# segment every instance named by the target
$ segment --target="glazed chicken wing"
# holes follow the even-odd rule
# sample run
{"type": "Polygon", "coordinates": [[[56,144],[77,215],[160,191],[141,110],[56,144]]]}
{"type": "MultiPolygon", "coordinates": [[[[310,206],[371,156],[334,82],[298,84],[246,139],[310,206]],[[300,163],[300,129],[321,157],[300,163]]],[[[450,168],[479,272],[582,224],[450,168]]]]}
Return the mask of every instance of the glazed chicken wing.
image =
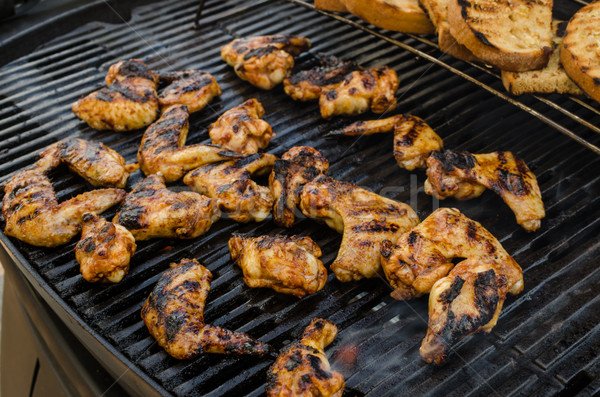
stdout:
{"type": "Polygon", "coordinates": [[[242,79],[259,88],[266,90],[271,89],[283,81],[290,73],[294,65],[294,57],[310,49],[310,41],[304,37],[284,35],[272,35],[235,39],[221,49],[221,58],[234,68],[235,73],[242,79]]]}
{"type": "Polygon", "coordinates": [[[209,134],[213,143],[243,154],[257,153],[259,149],[263,149],[267,147],[271,138],[275,135],[267,122],[261,119],[264,115],[265,111],[261,103],[257,100],[253,98],[223,113],[216,122],[210,125],[209,130],[209,134]]]}
{"type": "Polygon", "coordinates": [[[270,367],[267,376],[267,397],[290,397],[295,396],[312,397],[341,397],[345,384],[343,375],[336,371],[332,371],[328,359],[324,352],[325,347],[332,343],[337,333],[337,326],[331,322],[316,317],[305,330],[300,341],[292,344],[281,352],[274,364],[270,367]]]}
{"type": "Polygon", "coordinates": [[[108,282],[119,283],[128,272],[130,260],[136,249],[135,239],[131,233],[121,225],[116,225],[92,213],[86,213],[83,217],[83,226],[81,238],[74,250],[76,259],[80,265],[80,270],[84,279],[89,282],[108,282]]]}
{"type": "Polygon", "coordinates": [[[209,198],[193,192],[173,192],[166,188],[164,177],[160,174],[154,174],[147,177],[142,181],[130,192],[112,222],[122,225],[128,229],[137,240],[145,240],[159,237],[189,239],[194,238],[206,232],[219,217],[220,213],[216,201],[209,198]]]}
{"type": "Polygon", "coordinates": [[[541,219],[545,217],[545,211],[536,177],[529,169],[523,160],[517,157],[511,152],[496,152],[485,154],[471,154],[467,152],[454,152],[449,150],[441,152],[433,152],[427,161],[427,179],[425,183],[425,192],[441,199],[452,197],[462,200],[478,197],[487,188],[501,196],[515,214],[517,223],[528,231],[536,231],[541,225],[541,219]]]}
{"type": "Polygon", "coordinates": [[[269,188],[257,184],[251,177],[265,174],[270,172],[276,159],[274,155],[256,153],[231,161],[209,164],[193,170],[184,177],[184,183],[189,186],[195,191],[216,200],[221,210],[228,214],[230,218],[238,222],[262,221],[269,215],[273,200],[269,188]]]}
{"type": "Polygon", "coordinates": [[[189,114],[185,105],[175,105],[165,109],[159,120],[149,126],[143,136],[137,156],[140,167],[147,176],[158,172],[162,173],[167,182],[172,182],[181,178],[185,173],[202,165],[214,162],[236,158],[239,154],[219,146],[211,145],[194,145],[184,146],[189,128],[189,114]]]}
{"type": "Polygon", "coordinates": [[[159,113],[159,106],[156,89],[159,80],[157,75],[141,60],[131,59],[124,61],[120,61],[111,66],[105,80],[108,87],[98,90],[79,100],[72,106],[72,110],[76,116],[84,121],[92,128],[102,130],[126,131],[138,129],[147,126],[155,120],[159,113]]]}
{"type": "Polygon", "coordinates": [[[212,276],[211,272],[194,259],[183,259],[177,264],[171,264],[172,268],[164,273],[161,277],[143,306],[141,316],[150,333],[167,353],[178,359],[188,359],[196,357],[203,352],[207,353],[265,355],[271,353],[271,348],[267,345],[252,338],[244,333],[231,331],[223,328],[204,323],[203,314],[212,276]]]}
{"type": "Polygon", "coordinates": [[[338,181],[326,175],[321,175],[304,186],[301,195],[300,208],[307,217],[323,221],[330,227],[343,234],[341,246],[337,257],[330,267],[335,274],[337,279],[344,282],[374,277],[380,267],[380,251],[383,240],[396,240],[400,235],[414,226],[418,223],[418,217],[410,206],[381,196],[350,183],[338,181]]]}
{"type": "Polygon", "coordinates": [[[160,80],[172,82],[168,86],[162,89],[158,97],[159,104],[161,108],[166,108],[176,104],[185,105],[190,114],[201,110],[217,96],[222,95],[222,89],[212,75],[206,72],[193,70],[187,71],[176,72],[165,74],[160,74],[160,80]]]}
{"type": "Polygon", "coordinates": [[[309,237],[292,236],[288,237],[282,236],[271,236],[249,237],[234,235],[229,241],[229,249],[232,258],[243,271],[245,283],[250,287],[269,287],[278,292],[292,295],[301,298],[309,294],[314,294],[323,288],[327,279],[327,272],[321,261],[317,258],[321,257],[321,251],[317,244],[309,237]]]}

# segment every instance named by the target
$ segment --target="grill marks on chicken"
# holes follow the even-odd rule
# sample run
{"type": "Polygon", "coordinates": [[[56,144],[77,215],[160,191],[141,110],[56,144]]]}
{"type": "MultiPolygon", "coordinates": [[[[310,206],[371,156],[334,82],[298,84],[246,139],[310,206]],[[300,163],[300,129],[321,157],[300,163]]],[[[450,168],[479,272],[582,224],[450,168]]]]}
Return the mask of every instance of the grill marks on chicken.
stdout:
{"type": "Polygon", "coordinates": [[[433,152],[427,161],[427,179],[425,183],[425,192],[441,199],[452,197],[462,200],[478,197],[487,188],[501,196],[515,214],[517,223],[528,231],[536,231],[541,225],[541,220],[545,215],[545,211],[536,177],[529,169],[523,160],[509,152],[496,152],[485,154],[471,154],[467,152],[454,152],[449,150],[441,152],[433,152]]]}
{"type": "Polygon", "coordinates": [[[178,359],[188,359],[196,357],[203,352],[210,353],[233,354],[248,354],[261,356],[269,354],[272,350],[269,346],[252,338],[244,333],[236,332],[204,323],[203,315],[212,277],[211,272],[194,259],[183,259],[177,264],[171,264],[172,268],[164,273],[161,277],[143,306],[141,316],[150,333],[167,353],[178,359]]]}
{"type": "Polygon", "coordinates": [[[294,57],[310,49],[310,41],[306,38],[298,36],[282,35],[270,35],[236,39],[224,46],[221,50],[221,57],[228,64],[233,67],[235,72],[240,78],[261,89],[268,90],[281,83],[290,73],[294,65],[294,57]]]}
{"type": "Polygon", "coordinates": [[[163,109],[174,105],[185,105],[190,114],[201,110],[216,97],[222,95],[222,89],[212,75],[204,71],[190,70],[186,71],[174,72],[160,75],[161,80],[170,82],[169,85],[162,89],[158,97],[159,104],[163,109]]]}
{"type": "Polygon", "coordinates": [[[267,384],[266,389],[268,397],[285,396],[304,396],[341,397],[345,383],[343,375],[336,371],[332,371],[324,351],[325,347],[332,343],[337,333],[337,327],[334,323],[318,318],[314,318],[305,330],[300,341],[293,344],[281,352],[274,364],[270,367],[267,376],[267,384]]]}

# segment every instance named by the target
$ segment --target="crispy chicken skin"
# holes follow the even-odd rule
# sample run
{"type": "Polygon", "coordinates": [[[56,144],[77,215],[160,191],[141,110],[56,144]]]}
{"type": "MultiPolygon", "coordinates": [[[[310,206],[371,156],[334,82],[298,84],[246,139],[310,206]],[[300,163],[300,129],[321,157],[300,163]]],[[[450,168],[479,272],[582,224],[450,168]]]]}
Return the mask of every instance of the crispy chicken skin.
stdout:
{"type": "Polygon", "coordinates": [[[201,110],[216,97],[222,95],[222,89],[212,75],[206,72],[193,70],[174,72],[160,75],[161,81],[170,81],[170,84],[160,91],[158,98],[159,104],[162,109],[176,104],[185,105],[190,114],[201,110]]]}
{"type": "Polygon", "coordinates": [[[294,57],[310,49],[310,41],[306,38],[298,36],[282,35],[270,35],[236,39],[224,46],[221,50],[221,58],[233,68],[238,77],[263,90],[270,90],[283,81],[290,73],[294,65],[294,57]]]}
{"type": "Polygon", "coordinates": [[[231,257],[243,271],[245,283],[251,288],[267,287],[281,293],[289,294],[301,298],[307,295],[316,293],[324,287],[327,279],[327,272],[321,261],[317,258],[321,257],[321,251],[317,244],[309,237],[293,236],[288,237],[279,235],[273,236],[247,237],[235,234],[228,242],[231,257]]]}
{"type": "Polygon", "coordinates": [[[304,186],[301,194],[300,208],[307,217],[325,222],[330,227],[343,234],[341,246],[337,257],[330,268],[335,274],[338,280],[344,282],[374,277],[380,267],[380,253],[381,245],[384,240],[390,240],[395,241],[403,233],[417,224],[419,220],[416,214],[410,206],[381,196],[350,183],[338,181],[326,175],[320,175],[304,186]]]}
{"type": "Polygon", "coordinates": [[[390,296],[399,300],[408,300],[430,292],[436,282],[447,275],[454,266],[452,258],[472,258],[491,263],[499,275],[506,276],[509,293],[517,294],[523,290],[523,276],[521,268],[505,250],[497,239],[479,223],[468,218],[455,208],[441,208],[435,211],[420,224],[402,235],[395,245],[389,241],[384,242],[381,251],[381,263],[386,276],[394,290],[390,296]]]}
{"type": "Polygon", "coordinates": [[[189,239],[194,238],[206,232],[215,221],[219,219],[220,214],[216,201],[197,193],[184,191],[176,193],[167,189],[165,184],[164,177],[160,174],[154,174],[147,177],[136,186],[128,195],[113,220],[114,223],[122,225],[130,231],[136,240],[145,240],[159,237],[189,239]]]}
{"type": "Polygon", "coordinates": [[[460,263],[445,277],[440,279],[433,285],[429,298],[429,322],[427,334],[421,345],[420,352],[423,359],[429,363],[434,362],[439,365],[445,361],[452,346],[464,337],[481,331],[489,333],[496,324],[507,293],[507,282],[506,277],[497,273],[493,265],[474,258],[470,258],[460,263]]]}
{"type": "Polygon", "coordinates": [[[337,88],[344,80],[345,76],[354,71],[363,70],[363,68],[353,62],[347,62],[333,56],[325,56],[320,58],[321,65],[311,69],[301,71],[292,75],[284,80],[284,90],[292,99],[302,101],[317,101],[322,93],[337,88]]]}
{"type": "Polygon", "coordinates": [[[162,115],[156,122],[149,126],[143,136],[137,156],[140,167],[147,176],[158,172],[162,173],[167,182],[173,182],[184,176],[186,172],[209,163],[236,158],[239,154],[219,146],[209,145],[194,145],[184,146],[186,141],[189,128],[189,114],[185,105],[174,105],[165,109],[162,115]]]}
{"type": "Polygon", "coordinates": [[[426,162],[431,151],[438,151],[443,149],[443,141],[427,123],[422,119],[416,116],[410,115],[399,115],[391,117],[377,120],[359,121],[351,124],[339,130],[333,131],[329,135],[344,135],[348,136],[363,135],[369,135],[379,133],[385,133],[394,131],[394,148],[393,152],[397,162],[400,167],[411,171],[417,168],[427,168],[426,162]]]}
{"type": "Polygon", "coordinates": [[[309,397],[313,396],[326,397],[341,397],[345,384],[344,377],[340,372],[332,371],[328,359],[324,352],[325,347],[332,343],[337,333],[337,326],[333,323],[316,317],[305,330],[300,341],[292,344],[281,352],[274,364],[269,369],[267,375],[267,397],[285,397],[300,396],[309,397]]]}
{"type": "Polygon", "coordinates": [[[73,104],[72,109],[73,113],[88,124],[91,128],[102,130],[127,131],[142,128],[153,122],[159,114],[159,104],[156,90],[159,79],[157,74],[150,70],[145,63],[137,59],[132,59],[124,61],[120,61],[110,67],[105,80],[108,87],[103,88],[92,93],[73,104]]]}
{"type": "Polygon", "coordinates": [[[329,165],[328,160],[318,151],[312,147],[302,146],[296,146],[285,152],[280,160],[276,160],[269,178],[269,184],[274,201],[273,208],[273,216],[275,223],[281,226],[289,227],[293,226],[295,219],[295,212],[300,202],[300,194],[305,184],[311,181],[320,174],[327,172],[329,165]]]}
{"type": "Polygon", "coordinates": [[[236,152],[246,154],[257,153],[258,150],[266,148],[274,134],[269,124],[265,121],[261,119],[265,113],[263,106],[258,100],[252,98],[237,106],[223,113],[216,122],[211,124],[209,128],[209,135],[212,139],[212,143],[223,146],[236,152]]]}
{"type": "Polygon", "coordinates": [[[135,239],[131,233],[121,225],[116,225],[92,213],[86,213],[83,217],[83,226],[81,239],[75,247],[75,256],[80,266],[80,270],[84,279],[89,282],[108,282],[119,283],[128,272],[130,260],[136,249],[135,239]]]}
{"type": "Polygon", "coordinates": [[[273,154],[249,154],[236,160],[210,164],[203,166],[192,171],[184,177],[184,183],[189,186],[196,192],[207,196],[216,200],[220,209],[232,219],[238,222],[263,221],[270,213],[273,201],[270,191],[268,187],[258,185],[251,177],[266,174],[271,171],[276,158],[273,154]]]}
{"type": "Polygon", "coordinates": [[[393,110],[396,106],[397,101],[395,95],[399,85],[398,77],[394,70],[386,66],[381,66],[362,71],[356,71],[352,72],[345,77],[344,82],[332,90],[323,92],[319,99],[320,112],[323,118],[328,119],[334,116],[339,115],[351,116],[364,113],[370,109],[374,113],[381,114],[387,111],[393,110]]]}
{"type": "Polygon", "coordinates": [[[441,199],[452,197],[462,200],[478,197],[487,188],[501,196],[515,214],[517,223],[529,232],[537,230],[541,225],[541,219],[545,217],[545,211],[536,177],[527,166],[524,161],[516,156],[511,152],[502,151],[485,154],[471,154],[467,152],[455,152],[447,150],[442,152],[433,152],[427,161],[427,179],[425,183],[425,192],[441,199]]]}
{"type": "Polygon", "coordinates": [[[161,277],[143,306],[141,316],[150,333],[167,353],[177,359],[188,359],[196,357],[203,352],[209,353],[232,354],[246,354],[262,356],[271,353],[271,348],[267,345],[252,338],[244,333],[231,331],[223,328],[204,323],[203,314],[212,276],[211,272],[194,259],[183,259],[177,264],[171,264],[172,269],[166,271],[161,277]]]}

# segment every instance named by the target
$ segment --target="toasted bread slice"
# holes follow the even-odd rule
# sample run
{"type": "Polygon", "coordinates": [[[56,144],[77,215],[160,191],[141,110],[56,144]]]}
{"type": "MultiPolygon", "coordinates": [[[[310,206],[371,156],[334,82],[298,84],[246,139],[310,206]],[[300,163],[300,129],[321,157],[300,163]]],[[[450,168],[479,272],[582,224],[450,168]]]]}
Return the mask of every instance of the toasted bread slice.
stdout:
{"type": "Polygon", "coordinates": [[[450,26],[450,31],[457,41],[465,46],[479,59],[507,71],[524,71],[545,68],[552,50],[551,43],[552,0],[450,0],[448,6],[448,19],[450,26]]]}
{"type": "Polygon", "coordinates": [[[420,34],[432,34],[435,30],[425,11],[420,6],[418,0],[340,0],[343,1],[348,11],[360,18],[378,27],[398,32],[420,34]]]}
{"type": "Polygon", "coordinates": [[[600,0],[581,8],[571,19],[568,24],[564,38],[561,50],[560,58],[564,68],[567,73],[583,91],[593,99],[600,102],[600,0]]]}
{"type": "Polygon", "coordinates": [[[346,12],[348,11],[343,3],[343,0],[315,0],[314,2],[315,8],[326,11],[341,12],[346,12]]]}
{"type": "Polygon", "coordinates": [[[502,71],[501,75],[503,84],[508,91],[516,95],[527,93],[556,93],[578,95],[583,95],[582,91],[569,77],[560,63],[560,48],[563,40],[562,37],[565,32],[566,22],[556,21],[552,22],[553,31],[552,44],[553,50],[546,67],[539,70],[520,72],[514,72],[502,71]]]}

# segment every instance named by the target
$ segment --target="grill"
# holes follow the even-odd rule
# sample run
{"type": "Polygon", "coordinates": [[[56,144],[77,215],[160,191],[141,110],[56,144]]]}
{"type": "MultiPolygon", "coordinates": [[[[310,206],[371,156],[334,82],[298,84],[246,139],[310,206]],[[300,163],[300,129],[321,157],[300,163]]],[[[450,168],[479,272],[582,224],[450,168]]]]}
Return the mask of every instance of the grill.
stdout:
{"type": "MultiPolygon", "coordinates": [[[[108,66],[120,59],[139,57],[158,70],[204,69],[212,73],[223,88],[223,95],[203,111],[191,116],[188,143],[209,143],[206,127],[227,109],[255,96],[265,105],[266,119],[277,134],[267,150],[279,156],[295,144],[311,145],[323,152],[330,162],[330,176],[352,182],[390,198],[409,203],[423,219],[440,205],[456,207],[491,231],[524,269],[525,289],[521,295],[507,298],[499,323],[489,335],[477,334],[458,343],[448,363],[440,367],[424,364],[417,351],[427,327],[427,298],[402,303],[389,298],[390,288],[382,278],[340,284],[331,273],[323,291],[300,300],[265,289],[247,289],[237,268],[230,260],[226,242],[232,233],[309,235],[321,246],[326,266],[334,260],[342,237],[310,220],[302,218],[292,229],[280,229],[271,221],[243,225],[220,219],[207,234],[190,241],[162,239],[139,243],[129,274],[117,285],[88,284],[81,277],[72,251],[76,242],[54,249],[35,248],[0,234],[3,246],[34,288],[127,392],[142,395],[262,395],[270,360],[209,355],[182,362],[169,357],[149,335],[139,316],[141,306],[167,265],[184,257],[198,258],[214,275],[205,315],[205,322],[249,333],[279,349],[300,336],[304,328],[315,315],[336,322],[341,332],[327,351],[333,366],[345,374],[348,396],[454,393],[458,395],[563,394],[600,392],[600,269],[595,265],[600,251],[600,159],[598,155],[600,115],[598,105],[583,99],[555,96],[507,97],[494,71],[443,56],[433,42],[414,36],[380,30],[354,19],[318,13],[299,0],[260,1],[206,0],[198,31],[192,28],[197,2],[172,0],[133,9],[131,21],[114,24],[93,21],[0,68],[0,173],[2,180],[35,161],[38,151],[68,135],[100,140],[133,162],[143,132],[121,133],[94,131],[73,117],[69,106],[79,97],[101,87],[108,66]],[[509,149],[524,159],[538,178],[547,211],[541,230],[531,235],[521,230],[507,206],[490,191],[476,200],[437,202],[423,193],[424,173],[399,170],[392,155],[392,135],[329,140],[324,134],[350,120],[321,121],[316,104],[295,103],[278,88],[265,93],[238,79],[219,56],[220,47],[236,37],[290,32],[311,38],[313,49],[297,58],[298,69],[317,65],[317,53],[327,53],[368,66],[388,64],[400,75],[399,105],[391,114],[408,113],[423,117],[443,139],[447,148],[481,153],[509,149]],[[358,351],[355,362],[345,359],[358,351]]],[[[60,201],[92,188],[65,168],[51,175],[60,201]]],[[[565,18],[581,5],[562,1],[555,12],[565,18]]],[[[143,177],[139,172],[132,175],[127,188],[132,189],[143,177]]],[[[184,187],[181,183],[170,186],[176,190],[184,187]]]]}

